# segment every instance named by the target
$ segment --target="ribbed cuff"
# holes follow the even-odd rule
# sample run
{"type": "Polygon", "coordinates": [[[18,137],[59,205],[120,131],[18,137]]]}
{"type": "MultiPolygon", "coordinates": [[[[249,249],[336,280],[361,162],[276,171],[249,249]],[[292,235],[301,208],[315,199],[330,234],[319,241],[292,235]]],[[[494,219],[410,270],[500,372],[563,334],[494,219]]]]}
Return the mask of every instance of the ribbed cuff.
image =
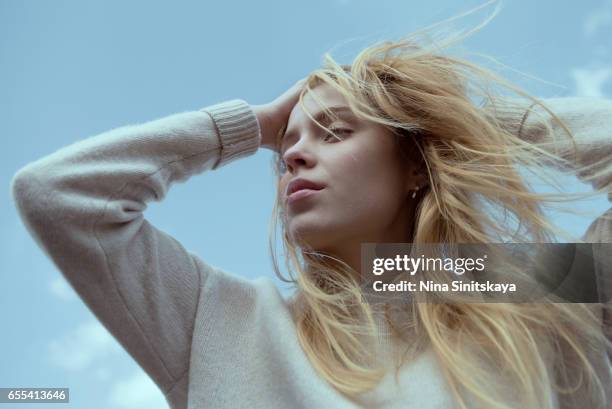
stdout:
{"type": "Polygon", "coordinates": [[[214,165],[213,169],[219,168],[232,161],[242,157],[248,156],[256,152],[260,145],[261,139],[259,124],[256,116],[249,104],[243,100],[238,99],[234,99],[202,108],[201,110],[209,113],[213,119],[219,135],[221,146],[221,153],[219,161],[214,165]]]}
{"type": "Polygon", "coordinates": [[[533,135],[536,130],[542,131],[542,125],[538,120],[542,118],[536,114],[542,113],[539,106],[530,100],[525,99],[501,97],[496,100],[496,105],[488,105],[484,107],[492,110],[497,120],[501,121],[504,127],[509,131],[520,138],[529,140],[533,135]]]}

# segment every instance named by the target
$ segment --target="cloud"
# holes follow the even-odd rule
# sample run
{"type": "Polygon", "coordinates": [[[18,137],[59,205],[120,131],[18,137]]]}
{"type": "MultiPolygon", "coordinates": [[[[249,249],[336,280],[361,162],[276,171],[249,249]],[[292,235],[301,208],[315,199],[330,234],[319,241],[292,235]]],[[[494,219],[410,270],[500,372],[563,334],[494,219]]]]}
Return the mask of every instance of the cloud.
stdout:
{"type": "Polygon", "coordinates": [[[97,321],[91,321],[83,324],[75,329],[70,331],[62,336],[58,339],[50,341],[48,345],[49,357],[51,363],[66,370],[77,371],[88,369],[94,362],[107,356],[122,351],[121,347],[112,335],[97,321]]]}
{"type": "Polygon", "coordinates": [[[590,12],[585,19],[583,25],[583,29],[584,35],[588,38],[593,37],[598,31],[607,26],[612,24],[612,1],[606,1],[602,6],[590,12]]]}
{"type": "Polygon", "coordinates": [[[110,389],[109,400],[109,407],[124,409],[168,409],[168,404],[163,394],[149,376],[143,371],[134,374],[128,378],[115,382],[110,389]]]}
{"type": "Polygon", "coordinates": [[[49,283],[48,288],[52,295],[61,300],[66,301],[74,301],[79,299],[78,295],[74,290],[69,284],[63,276],[59,275],[49,283]]]}
{"type": "Polygon", "coordinates": [[[604,93],[603,86],[608,80],[612,79],[612,69],[607,67],[603,67],[601,68],[581,68],[573,69],[571,72],[575,82],[576,96],[600,97],[604,97],[604,93]]]}

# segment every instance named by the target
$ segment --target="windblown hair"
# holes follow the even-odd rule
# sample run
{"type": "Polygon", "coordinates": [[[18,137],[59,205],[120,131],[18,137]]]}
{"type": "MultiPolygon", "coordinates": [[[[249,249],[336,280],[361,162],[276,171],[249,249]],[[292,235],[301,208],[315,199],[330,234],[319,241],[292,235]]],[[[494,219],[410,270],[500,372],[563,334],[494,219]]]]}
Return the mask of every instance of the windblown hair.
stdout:
{"type": "MultiPolygon", "coordinates": [[[[326,84],[342,94],[358,117],[383,125],[395,134],[399,149],[407,154],[407,160],[420,160],[428,176],[428,187],[419,191],[412,243],[531,243],[554,242],[558,229],[547,220],[541,206],[548,202],[568,200],[568,194],[535,193],[518,170],[518,165],[541,170],[552,163],[563,164],[566,160],[541,146],[524,140],[515,131],[521,125],[504,123],[490,107],[509,103],[497,89],[507,90],[543,108],[573,138],[571,131],[544,103],[489,70],[463,59],[444,54],[443,50],[483,27],[494,15],[473,29],[430,44],[418,40],[429,28],[395,41],[387,41],[367,47],[356,56],[350,65],[340,65],[326,52],[323,67],[311,73],[298,101],[304,110],[303,95],[317,85],[326,84]],[[498,208],[505,216],[502,221],[490,208],[498,208]]],[[[587,304],[554,303],[431,303],[426,300],[408,306],[399,320],[386,316],[399,337],[406,337],[410,349],[402,359],[408,359],[427,344],[433,349],[460,407],[468,408],[464,393],[469,392],[486,407],[504,409],[514,407],[499,398],[491,381],[490,370],[482,362],[489,362],[508,378],[516,399],[523,399],[520,408],[552,408],[556,392],[561,399],[580,388],[587,388],[592,403],[581,401],[581,407],[607,407],[604,387],[588,357],[590,351],[601,345],[610,348],[610,341],[603,335],[600,319],[587,304]],[[560,375],[555,377],[547,368],[552,361],[560,375]],[[580,367],[564,367],[569,359],[580,367]]],[[[317,371],[340,392],[352,396],[374,388],[387,370],[375,364],[376,352],[365,339],[374,339],[377,335],[372,306],[363,302],[357,273],[341,260],[290,241],[279,193],[275,204],[271,227],[270,246],[276,274],[284,281],[294,283],[295,292],[292,302],[299,342],[317,371]],[[280,273],[275,252],[275,233],[280,220],[289,279],[280,273]]],[[[542,120],[543,129],[552,134],[550,122],[542,120]]]]}

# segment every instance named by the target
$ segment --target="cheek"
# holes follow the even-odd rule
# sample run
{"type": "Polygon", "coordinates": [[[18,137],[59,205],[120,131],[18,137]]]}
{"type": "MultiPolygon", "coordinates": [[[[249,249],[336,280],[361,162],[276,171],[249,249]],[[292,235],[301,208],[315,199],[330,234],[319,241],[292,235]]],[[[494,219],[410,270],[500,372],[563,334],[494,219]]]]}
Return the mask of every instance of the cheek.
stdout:
{"type": "Polygon", "coordinates": [[[392,166],[390,162],[380,159],[385,157],[380,154],[369,154],[365,152],[358,152],[337,159],[331,177],[331,182],[335,181],[336,189],[339,195],[339,206],[343,209],[350,209],[365,214],[369,212],[379,213],[392,212],[401,194],[401,187],[402,183],[397,169],[392,166]]]}
{"type": "Polygon", "coordinates": [[[397,170],[394,166],[394,162],[391,161],[391,155],[387,152],[371,146],[368,148],[364,147],[352,150],[336,158],[334,162],[334,175],[340,177],[353,175],[350,179],[356,182],[373,180],[379,182],[397,178],[397,170]]]}

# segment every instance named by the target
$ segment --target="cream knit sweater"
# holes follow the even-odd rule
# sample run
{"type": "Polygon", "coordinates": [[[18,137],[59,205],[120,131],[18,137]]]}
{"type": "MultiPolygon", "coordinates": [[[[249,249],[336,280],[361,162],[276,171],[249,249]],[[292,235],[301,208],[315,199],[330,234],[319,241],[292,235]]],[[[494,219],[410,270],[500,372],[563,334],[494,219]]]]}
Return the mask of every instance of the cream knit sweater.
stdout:
{"type": "MultiPolygon", "coordinates": [[[[190,112],[179,113],[142,124],[121,127],[74,143],[20,169],[11,182],[11,190],[22,220],[40,247],[51,259],[96,316],[158,385],[172,408],[334,408],[453,408],[452,398],[435,355],[429,349],[403,367],[398,386],[390,375],[373,391],[351,401],[336,391],[317,374],[299,345],[287,304],[269,277],[250,280],[213,267],[183,247],[177,240],[152,225],[143,215],[148,202],[163,200],[172,184],[207,171],[212,178],[215,169],[256,152],[260,144],[259,124],[250,106],[242,100],[231,100],[190,112]]],[[[545,100],[576,134],[581,160],[588,164],[601,157],[612,157],[612,101],[583,98],[558,98],[545,100]]],[[[541,141],[552,136],[525,115],[525,107],[499,107],[497,113],[507,126],[530,140],[541,141]]],[[[586,236],[592,242],[611,242],[612,222],[601,219],[594,221],[586,236]]],[[[578,176],[598,188],[612,188],[612,172],[609,166],[595,170],[607,171],[593,179],[591,173],[578,176]]],[[[606,383],[610,384],[608,359],[604,351],[594,359],[606,383]]]]}

